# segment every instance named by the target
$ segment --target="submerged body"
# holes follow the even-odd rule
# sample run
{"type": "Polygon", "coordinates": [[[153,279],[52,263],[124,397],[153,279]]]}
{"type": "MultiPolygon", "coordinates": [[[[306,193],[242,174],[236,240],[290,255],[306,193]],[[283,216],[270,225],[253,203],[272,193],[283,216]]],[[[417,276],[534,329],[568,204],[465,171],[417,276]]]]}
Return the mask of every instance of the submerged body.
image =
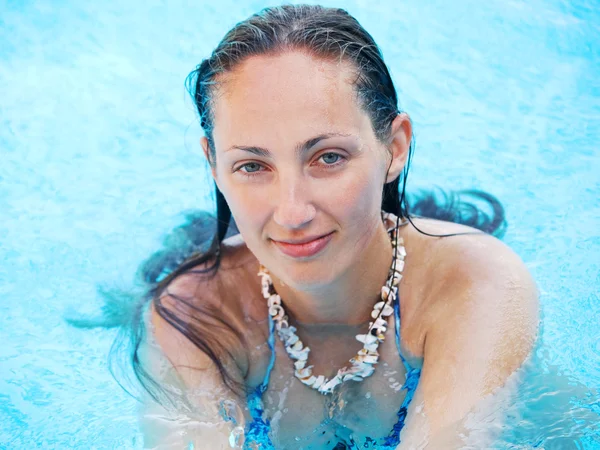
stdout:
{"type": "MultiPolygon", "coordinates": [[[[235,424],[224,421],[219,410],[222,400],[229,400],[239,406],[238,426],[254,431],[246,445],[258,435],[264,444],[268,437],[278,449],[313,449],[352,448],[352,442],[362,445],[383,440],[392,433],[399,420],[398,413],[408,391],[403,389],[407,368],[402,361],[393,338],[394,325],[391,321],[387,339],[380,347],[380,360],[373,375],[362,382],[347,382],[335,396],[324,396],[306,387],[294,377],[294,367],[280,341],[276,338],[274,367],[270,373],[269,323],[266,303],[260,292],[258,273],[259,264],[239,235],[224,241],[222,265],[217,276],[209,280],[197,274],[183,275],[171,284],[166,302],[174,295],[200,302],[222,312],[222,318],[237,327],[244,337],[247,349],[240,342],[231,346],[241,381],[254,393],[270,374],[262,400],[264,427],[257,423],[255,399],[250,395],[251,405],[245,399],[233,396],[220,382],[219,375],[206,356],[164,321],[154,310],[151,314],[153,336],[176,372],[180,387],[187,390],[192,404],[189,414],[161,428],[155,406],[144,412],[142,419],[150,447],[154,443],[163,448],[181,448],[191,441],[201,448],[209,441],[212,448],[229,448],[229,438],[235,424]],[[227,292],[226,299],[218,294],[227,292]]],[[[537,327],[537,304],[535,287],[516,255],[495,238],[482,234],[438,239],[421,234],[409,225],[399,229],[407,251],[405,271],[399,288],[401,321],[400,346],[407,365],[423,373],[409,410],[399,449],[428,444],[432,448],[460,448],[463,419],[497,388],[519,367],[530,351],[537,327]]],[[[364,333],[367,323],[353,325],[305,324],[294,322],[300,337],[312,349],[309,360],[317,373],[331,376],[353,356],[361,345],[354,338],[356,334],[364,333]]],[[[460,225],[424,219],[413,219],[422,231],[439,234],[473,230],[460,225]]],[[[235,343],[236,339],[223,333],[220,338],[235,343]]],[[[489,412],[479,411],[484,418],[489,412]]]]}
{"type": "MultiPolygon", "coordinates": [[[[155,286],[150,317],[156,342],[172,366],[169,374],[184,394],[178,409],[190,412],[172,417],[165,435],[160,437],[160,412],[145,411],[146,427],[161,445],[185,449],[191,441],[199,448],[228,448],[246,430],[248,448],[257,447],[252,430],[261,429],[259,440],[270,440],[276,448],[327,450],[353,445],[369,446],[401,428],[399,448],[418,448],[425,442],[432,449],[457,448],[465,433],[457,425],[520,366],[532,348],[537,326],[537,297],[534,282],[518,257],[496,238],[463,225],[417,218],[397,229],[408,255],[398,289],[400,324],[387,317],[387,338],[379,347],[379,361],[360,382],[347,380],[327,396],[301,383],[291,360],[271,331],[269,313],[258,274],[260,266],[265,267],[300,339],[310,348],[309,362],[315,374],[331,378],[362,348],[355,336],[366,333],[374,305],[385,298],[382,289],[396,259],[382,212],[410,220],[403,190],[413,149],[412,121],[400,110],[391,76],[372,37],[344,10],[302,5],[287,5],[266,10],[237,25],[197,70],[194,98],[205,134],[200,143],[210,167],[217,193],[217,234],[206,256],[192,257],[155,286]],[[404,424],[398,415],[408,391],[402,389],[408,369],[414,393],[404,424]],[[231,217],[241,236],[224,241],[231,217]],[[260,399],[251,393],[264,389],[260,399]],[[398,330],[398,349],[393,337],[398,330]]],[[[479,226],[491,232],[498,228],[479,226]]]]}

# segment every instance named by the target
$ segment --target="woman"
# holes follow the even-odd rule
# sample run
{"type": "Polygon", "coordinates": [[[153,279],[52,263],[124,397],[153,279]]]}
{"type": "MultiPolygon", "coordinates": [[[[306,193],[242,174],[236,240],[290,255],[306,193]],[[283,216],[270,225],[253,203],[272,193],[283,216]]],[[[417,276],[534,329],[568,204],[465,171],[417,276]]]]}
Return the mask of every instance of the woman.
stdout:
{"type": "MultiPolygon", "coordinates": [[[[147,266],[147,278],[154,283],[150,305],[138,331],[148,329],[145,341],[136,343],[136,373],[156,401],[147,403],[141,417],[148,447],[217,449],[229,447],[298,449],[389,448],[458,448],[468,440],[467,418],[483,417],[496,408],[500,400],[492,395],[526,359],[535,340],[538,317],[536,285],[517,256],[492,235],[499,225],[474,218],[471,223],[489,233],[458,223],[409,215],[404,192],[413,139],[410,117],[399,111],[395,88],[378,48],[368,33],[343,10],[309,6],[284,6],[265,10],[236,25],[192,75],[190,84],[205,135],[200,142],[217,186],[218,232],[210,247],[189,257],[166,276],[147,266]],[[231,216],[240,234],[225,238],[231,216]]],[[[444,211],[430,209],[421,215],[441,217],[444,211]]],[[[447,211],[448,219],[464,223],[460,216],[447,211]]]]}

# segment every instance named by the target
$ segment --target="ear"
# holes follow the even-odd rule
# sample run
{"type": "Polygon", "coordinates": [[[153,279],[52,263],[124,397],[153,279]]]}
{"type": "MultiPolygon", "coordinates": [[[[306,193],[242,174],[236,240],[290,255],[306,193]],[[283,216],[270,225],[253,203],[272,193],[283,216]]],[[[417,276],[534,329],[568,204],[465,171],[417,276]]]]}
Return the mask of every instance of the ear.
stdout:
{"type": "Polygon", "coordinates": [[[213,161],[213,157],[211,155],[208,139],[204,136],[200,139],[200,142],[202,149],[211,169],[211,173],[216,183],[216,180],[217,182],[215,161],[213,161]]]}
{"type": "Polygon", "coordinates": [[[387,176],[386,183],[388,183],[396,179],[405,167],[407,161],[410,145],[412,138],[412,125],[409,116],[405,113],[399,113],[392,122],[390,139],[388,145],[392,158],[387,176]]]}

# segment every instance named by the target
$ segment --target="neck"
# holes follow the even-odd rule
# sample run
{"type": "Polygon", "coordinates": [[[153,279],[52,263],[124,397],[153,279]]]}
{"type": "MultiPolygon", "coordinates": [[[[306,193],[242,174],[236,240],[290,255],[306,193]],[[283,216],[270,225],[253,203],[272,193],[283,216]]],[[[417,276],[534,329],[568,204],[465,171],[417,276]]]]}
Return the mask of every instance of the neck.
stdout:
{"type": "Polygon", "coordinates": [[[392,259],[392,248],[388,234],[382,223],[376,231],[361,258],[355,261],[332,282],[309,290],[295,288],[289,285],[285,285],[273,276],[273,284],[276,290],[282,298],[287,312],[292,322],[307,328],[325,324],[354,325],[360,325],[369,321],[373,306],[381,296],[381,289],[387,278],[392,259]]]}

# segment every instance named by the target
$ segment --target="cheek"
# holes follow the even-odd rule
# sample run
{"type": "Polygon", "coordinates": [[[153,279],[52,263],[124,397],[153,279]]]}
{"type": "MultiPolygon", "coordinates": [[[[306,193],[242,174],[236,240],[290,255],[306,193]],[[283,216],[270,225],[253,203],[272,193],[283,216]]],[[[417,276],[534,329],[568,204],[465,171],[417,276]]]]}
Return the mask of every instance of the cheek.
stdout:
{"type": "Polygon", "coordinates": [[[377,230],[377,226],[381,221],[380,217],[383,179],[376,169],[372,171],[363,171],[332,185],[326,190],[328,197],[327,203],[330,214],[336,219],[342,228],[344,236],[343,252],[352,260],[365,251],[368,247],[377,230]]]}
{"type": "Polygon", "coordinates": [[[248,247],[252,252],[256,252],[259,247],[261,239],[261,233],[269,217],[269,210],[267,202],[262,198],[260,198],[260,190],[252,189],[247,186],[224,182],[221,186],[222,191],[228,204],[238,229],[248,247]]]}
{"type": "Polygon", "coordinates": [[[335,217],[339,217],[341,221],[355,223],[367,218],[380,211],[381,199],[381,187],[383,182],[375,169],[370,171],[357,171],[353,173],[349,173],[335,182],[329,183],[327,187],[323,186],[321,190],[324,203],[329,205],[329,209],[335,217]]]}

